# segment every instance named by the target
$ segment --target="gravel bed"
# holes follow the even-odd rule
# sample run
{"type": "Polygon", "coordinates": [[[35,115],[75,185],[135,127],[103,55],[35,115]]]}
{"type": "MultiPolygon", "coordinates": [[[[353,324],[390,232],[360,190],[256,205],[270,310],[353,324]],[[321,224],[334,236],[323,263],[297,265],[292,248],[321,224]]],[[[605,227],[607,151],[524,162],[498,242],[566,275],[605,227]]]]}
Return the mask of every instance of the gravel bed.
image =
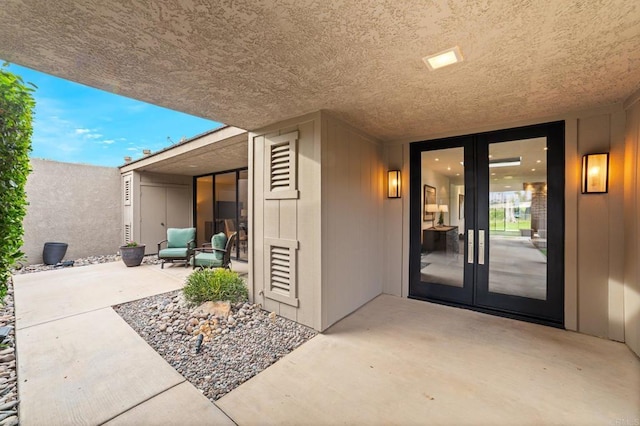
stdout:
{"type": "Polygon", "coordinates": [[[16,366],[15,343],[15,318],[13,296],[13,285],[10,277],[7,284],[7,293],[0,306],[0,327],[9,327],[9,333],[0,345],[0,426],[13,426],[19,424],[18,409],[19,404],[18,397],[16,366]]]}
{"type": "MultiPolygon", "coordinates": [[[[26,265],[19,264],[19,265],[10,271],[13,275],[39,272],[58,269],[62,269],[70,267],[75,267],[91,265],[111,262],[120,261],[121,259],[120,255],[112,254],[113,255],[91,256],[74,260],[72,266],[63,266],[63,263],[55,265],[38,264],[26,265]]],[[[142,264],[158,264],[161,262],[157,259],[157,255],[148,255],[143,258],[142,264]]]]}
{"type": "Polygon", "coordinates": [[[261,309],[260,305],[245,303],[227,306],[230,314],[207,314],[185,304],[181,291],[174,291],[128,303],[115,306],[116,312],[174,368],[211,400],[215,401],[272,364],[317,334],[314,330],[261,309]],[[200,351],[196,352],[197,341],[202,340],[200,351]]]}

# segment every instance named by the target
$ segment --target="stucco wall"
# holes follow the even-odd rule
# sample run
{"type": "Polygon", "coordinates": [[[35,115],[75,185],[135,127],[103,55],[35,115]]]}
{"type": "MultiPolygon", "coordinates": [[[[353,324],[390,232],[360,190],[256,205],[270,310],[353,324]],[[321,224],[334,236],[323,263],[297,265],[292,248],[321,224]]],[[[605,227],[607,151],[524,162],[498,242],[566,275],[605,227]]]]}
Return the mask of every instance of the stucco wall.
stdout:
{"type": "MultiPolygon", "coordinates": [[[[636,287],[624,286],[625,250],[624,246],[625,236],[630,233],[623,219],[625,212],[633,217],[637,227],[638,212],[629,213],[623,199],[624,188],[623,175],[625,157],[624,150],[625,112],[620,104],[581,113],[550,117],[543,119],[489,126],[481,128],[463,129],[452,133],[427,135],[422,140],[462,135],[561,120],[566,123],[565,142],[566,147],[565,164],[565,328],[620,341],[625,339],[625,315],[629,310],[624,303],[638,303],[625,300],[625,293],[639,293],[636,287]],[[594,152],[611,152],[609,193],[598,195],[582,195],[580,187],[580,171],[582,155],[594,152]]],[[[394,200],[385,200],[385,224],[391,224],[397,232],[396,223],[402,222],[402,239],[394,233],[385,231],[385,270],[384,293],[407,296],[408,286],[409,193],[408,189],[409,163],[409,142],[401,142],[385,146],[387,168],[401,167],[403,178],[403,196],[401,205],[394,200]]],[[[635,203],[639,194],[635,193],[626,197],[635,203]]],[[[633,261],[638,262],[637,249],[633,261]]],[[[638,309],[634,307],[636,323],[638,309]]]]}
{"type": "Polygon", "coordinates": [[[66,163],[36,159],[31,159],[32,172],[27,181],[26,190],[28,202],[27,213],[23,222],[25,230],[23,251],[26,255],[28,264],[41,263],[44,243],[52,241],[63,242],[69,244],[65,259],[73,259],[94,255],[115,254],[120,244],[121,228],[121,208],[120,175],[119,170],[115,168],[66,163]]]}
{"type": "Polygon", "coordinates": [[[624,304],[625,342],[640,357],[640,249],[639,245],[640,237],[640,211],[639,207],[640,193],[640,175],[638,171],[640,164],[640,102],[636,101],[627,111],[625,163],[625,192],[624,196],[625,228],[625,262],[624,285],[624,304]]]}

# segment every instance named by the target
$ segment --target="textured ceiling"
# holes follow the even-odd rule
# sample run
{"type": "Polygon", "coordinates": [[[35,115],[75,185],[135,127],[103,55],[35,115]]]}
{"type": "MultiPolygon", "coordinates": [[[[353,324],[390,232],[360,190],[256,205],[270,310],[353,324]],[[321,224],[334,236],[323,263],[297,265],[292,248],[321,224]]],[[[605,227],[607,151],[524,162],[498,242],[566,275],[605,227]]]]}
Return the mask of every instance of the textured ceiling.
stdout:
{"type": "Polygon", "coordinates": [[[424,0],[270,0],[256,1],[156,0],[118,1],[90,0],[4,0],[0,9],[0,58],[82,83],[250,130],[323,108],[382,140],[402,140],[494,123],[542,117],[623,101],[640,86],[640,2],[627,0],[517,0],[428,1],[424,0]],[[420,58],[456,45],[460,46],[465,62],[429,73],[420,58]]]}

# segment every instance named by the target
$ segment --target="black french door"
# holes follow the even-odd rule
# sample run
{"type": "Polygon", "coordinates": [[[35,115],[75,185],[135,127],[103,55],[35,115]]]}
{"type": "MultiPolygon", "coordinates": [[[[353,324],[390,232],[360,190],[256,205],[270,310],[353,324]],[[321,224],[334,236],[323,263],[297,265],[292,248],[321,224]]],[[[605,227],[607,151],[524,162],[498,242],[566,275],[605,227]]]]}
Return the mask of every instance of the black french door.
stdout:
{"type": "Polygon", "coordinates": [[[563,326],[564,297],[564,122],[545,124],[451,138],[412,143],[410,150],[410,297],[459,306],[499,315],[557,326],[563,326]]]}

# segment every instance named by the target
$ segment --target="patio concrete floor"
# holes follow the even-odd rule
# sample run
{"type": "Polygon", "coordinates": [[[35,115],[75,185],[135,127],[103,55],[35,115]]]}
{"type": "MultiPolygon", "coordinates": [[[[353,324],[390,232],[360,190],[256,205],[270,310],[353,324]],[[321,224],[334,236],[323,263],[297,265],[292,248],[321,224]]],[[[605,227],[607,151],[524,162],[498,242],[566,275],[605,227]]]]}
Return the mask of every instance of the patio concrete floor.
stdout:
{"type": "Polygon", "coordinates": [[[20,417],[21,425],[58,424],[231,424],[231,419],[240,425],[271,424],[637,424],[640,417],[640,360],[623,344],[556,329],[433,304],[383,295],[377,298],[213,404],[158,356],[109,306],[180,288],[189,268],[149,266],[127,268],[117,263],[15,276],[15,286],[20,417]]]}

